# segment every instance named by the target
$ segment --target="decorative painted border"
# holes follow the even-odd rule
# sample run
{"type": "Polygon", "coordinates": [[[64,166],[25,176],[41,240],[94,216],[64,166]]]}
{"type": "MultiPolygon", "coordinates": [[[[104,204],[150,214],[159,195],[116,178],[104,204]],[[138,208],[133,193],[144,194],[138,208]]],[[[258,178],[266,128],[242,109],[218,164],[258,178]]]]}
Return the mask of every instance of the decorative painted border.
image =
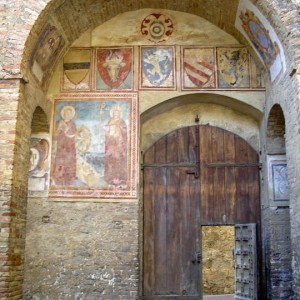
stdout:
{"type": "MultiPolygon", "coordinates": [[[[138,145],[137,141],[138,135],[138,98],[136,93],[109,93],[105,94],[93,93],[79,93],[73,94],[58,95],[55,98],[55,108],[60,101],[72,102],[82,102],[90,100],[101,101],[124,101],[128,102],[130,108],[128,113],[129,119],[129,124],[127,132],[129,141],[128,146],[128,179],[129,177],[127,188],[90,187],[92,186],[83,187],[67,186],[65,188],[61,185],[54,185],[50,180],[50,185],[49,196],[50,200],[59,201],[121,201],[125,199],[131,199],[133,200],[137,198],[137,191],[138,179],[137,175],[138,165],[138,145]]],[[[55,143],[53,141],[52,146],[52,160],[50,177],[52,180],[54,169],[53,171],[55,157],[54,156],[54,148],[55,143]]],[[[53,125],[52,140],[55,141],[56,114],[55,110],[53,121],[53,125]]]]}
{"type": "Polygon", "coordinates": [[[287,161],[285,155],[268,155],[267,159],[268,171],[268,180],[269,198],[271,202],[271,206],[289,206],[289,190],[287,174],[287,161]],[[280,198],[280,191],[282,195],[280,198]]]}
{"type": "MultiPolygon", "coordinates": [[[[115,47],[95,47],[93,57],[93,69],[92,76],[93,88],[92,86],[93,91],[100,91],[108,93],[109,92],[129,92],[134,90],[134,46],[117,46],[115,47]],[[98,52],[108,50],[109,52],[116,50],[123,51],[128,49],[127,53],[125,51],[125,55],[131,53],[130,67],[127,74],[124,79],[119,81],[119,85],[117,87],[110,79],[111,86],[105,83],[105,80],[101,77],[100,72],[98,66],[98,52]],[[97,87],[97,81],[99,81],[105,88],[97,87]],[[129,84],[129,87],[124,87],[125,84],[129,84]]],[[[118,81],[118,78],[123,75],[126,69],[128,62],[126,62],[126,57],[121,60],[119,58],[119,64],[120,69],[117,76],[116,81],[118,81]],[[120,66],[122,64],[124,64],[124,67],[120,66]],[[125,64],[124,62],[125,59],[125,64]]],[[[108,75],[107,77],[111,76],[106,72],[102,72],[102,74],[106,73],[108,75]]],[[[110,78],[105,79],[109,81],[110,78]]]]}
{"type": "Polygon", "coordinates": [[[175,70],[176,60],[176,53],[175,46],[140,46],[139,57],[139,72],[140,76],[139,81],[139,90],[176,90],[176,74],[175,70]],[[169,57],[163,53],[161,53],[161,60],[155,58],[154,56],[156,55],[155,51],[163,50],[168,48],[172,53],[172,62],[168,63],[169,57]],[[150,57],[148,61],[144,60],[143,62],[143,52],[145,49],[149,49],[149,53],[148,53],[150,57]],[[165,75],[164,72],[168,74],[166,79],[160,77],[165,75]],[[143,71],[148,71],[148,74],[147,74],[143,71]],[[168,78],[171,78],[171,80],[167,81],[168,78]],[[152,54],[150,49],[153,49],[152,54]],[[161,82],[156,83],[157,80],[161,82]],[[167,70],[164,68],[169,67],[167,70]],[[150,68],[151,64],[153,68],[150,68]]]}

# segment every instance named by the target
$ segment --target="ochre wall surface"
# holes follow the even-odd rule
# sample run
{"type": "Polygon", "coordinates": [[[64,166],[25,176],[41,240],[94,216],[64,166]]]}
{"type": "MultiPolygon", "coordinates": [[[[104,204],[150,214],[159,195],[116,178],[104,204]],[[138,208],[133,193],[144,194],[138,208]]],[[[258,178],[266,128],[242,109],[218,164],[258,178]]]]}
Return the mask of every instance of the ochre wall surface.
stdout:
{"type": "Polygon", "coordinates": [[[203,265],[202,269],[203,283],[202,281],[204,295],[211,295],[234,294],[235,286],[234,273],[234,261],[233,257],[234,241],[234,226],[202,226],[202,253],[203,265]]]}

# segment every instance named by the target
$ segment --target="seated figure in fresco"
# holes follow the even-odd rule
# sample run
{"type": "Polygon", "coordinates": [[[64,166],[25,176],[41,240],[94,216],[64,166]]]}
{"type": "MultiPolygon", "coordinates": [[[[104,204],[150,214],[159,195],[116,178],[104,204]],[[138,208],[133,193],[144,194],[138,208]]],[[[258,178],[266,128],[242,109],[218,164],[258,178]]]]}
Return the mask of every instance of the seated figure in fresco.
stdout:
{"type": "Polygon", "coordinates": [[[127,163],[127,126],[123,118],[123,110],[119,104],[112,106],[110,113],[110,119],[105,127],[105,147],[104,170],[104,178],[107,183],[111,186],[120,187],[126,187],[127,183],[128,176],[127,163]]]}
{"type": "Polygon", "coordinates": [[[57,145],[54,166],[54,175],[55,184],[58,185],[70,186],[76,178],[76,137],[77,129],[75,124],[72,120],[75,115],[75,109],[71,106],[64,106],[61,110],[61,114],[62,120],[59,121],[56,132],[56,141],[57,145]]]}

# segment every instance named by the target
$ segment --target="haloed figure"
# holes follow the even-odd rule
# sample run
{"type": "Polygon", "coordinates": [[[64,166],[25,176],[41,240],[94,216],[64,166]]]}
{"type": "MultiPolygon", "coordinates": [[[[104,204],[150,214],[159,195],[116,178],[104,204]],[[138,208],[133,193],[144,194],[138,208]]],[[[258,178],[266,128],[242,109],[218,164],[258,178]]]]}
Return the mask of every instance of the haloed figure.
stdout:
{"type": "Polygon", "coordinates": [[[127,126],[123,118],[123,110],[119,104],[113,106],[110,112],[111,119],[110,119],[105,127],[105,148],[104,171],[104,179],[109,185],[121,187],[126,187],[128,174],[127,169],[127,126]]]}
{"type": "Polygon", "coordinates": [[[54,177],[56,185],[63,185],[67,186],[72,184],[72,183],[76,178],[76,137],[77,129],[75,124],[72,120],[75,115],[75,109],[71,106],[64,106],[61,111],[61,115],[62,119],[59,123],[56,132],[56,143],[57,143],[55,160],[54,167],[54,177]]]}

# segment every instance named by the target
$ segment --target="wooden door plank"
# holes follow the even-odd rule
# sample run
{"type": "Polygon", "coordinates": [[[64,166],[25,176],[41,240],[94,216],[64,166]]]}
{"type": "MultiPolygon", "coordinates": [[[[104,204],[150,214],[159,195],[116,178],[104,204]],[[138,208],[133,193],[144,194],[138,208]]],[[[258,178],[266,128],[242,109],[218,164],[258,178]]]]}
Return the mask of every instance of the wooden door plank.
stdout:
{"type": "MultiPolygon", "coordinates": [[[[249,222],[259,224],[260,222],[260,199],[259,178],[259,169],[256,167],[249,167],[248,170],[248,178],[249,200],[249,222]]],[[[249,145],[248,152],[249,162],[253,162],[254,163],[258,162],[258,155],[254,149],[252,149],[249,145]]]]}
{"type": "Polygon", "coordinates": [[[189,162],[196,162],[196,149],[195,147],[197,143],[196,138],[196,126],[191,126],[193,127],[189,127],[188,144],[189,149],[188,154],[189,162]]]}
{"type": "MultiPolygon", "coordinates": [[[[189,217],[190,221],[190,240],[189,244],[193,255],[193,260],[197,259],[198,254],[202,256],[201,249],[202,251],[201,242],[201,230],[200,209],[201,201],[200,196],[201,192],[200,191],[200,180],[190,176],[189,179],[189,186],[190,208],[190,213],[189,217]]],[[[191,283],[190,291],[189,295],[200,295],[200,288],[202,287],[201,276],[201,266],[202,260],[199,264],[196,260],[196,262],[191,264],[191,277],[189,278],[191,283]]]]}
{"type": "Polygon", "coordinates": [[[149,169],[144,170],[144,182],[148,182],[144,187],[144,237],[148,237],[144,241],[144,295],[150,295],[152,291],[152,288],[155,284],[154,261],[155,260],[154,253],[155,246],[154,243],[155,218],[154,207],[154,199],[155,177],[155,169],[149,169]]]}
{"type": "Polygon", "coordinates": [[[167,292],[167,272],[166,274],[167,266],[166,262],[167,256],[167,234],[166,227],[167,229],[166,210],[166,168],[157,168],[156,171],[155,199],[154,213],[155,215],[155,226],[154,241],[155,247],[154,252],[155,262],[154,260],[155,278],[156,278],[154,287],[153,292],[158,295],[165,295],[167,292]]]}
{"type": "MultiPolygon", "coordinates": [[[[248,174],[248,167],[237,167],[236,170],[237,194],[237,201],[236,205],[237,209],[237,216],[236,223],[249,223],[249,199],[248,174]]],[[[235,152],[236,154],[236,163],[248,163],[248,149],[249,145],[242,139],[236,136],[235,140],[237,140],[235,144],[236,148],[235,152]]]]}
{"type": "Polygon", "coordinates": [[[190,244],[190,218],[189,220],[190,212],[190,205],[189,182],[189,176],[187,176],[185,169],[181,169],[179,175],[179,183],[180,187],[179,194],[179,198],[181,202],[181,211],[180,234],[180,242],[179,246],[181,254],[181,259],[180,263],[181,275],[180,291],[189,291],[190,286],[191,270],[191,248],[186,246],[190,244]]]}
{"type": "MultiPolygon", "coordinates": [[[[180,269],[178,259],[180,257],[180,253],[178,250],[178,246],[180,241],[179,236],[180,214],[180,210],[178,196],[178,185],[179,181],[178,177],[179,173],[178,174],[179,170],[175,168],[167,168],[166,199],[166,214],[167,238],[166,261],[167,266],[166,270],[166,274],[167,294],[179,294],[180,286],[180,269]]],[[[171,133],[167,135],[167,144],[166,163],[174,163],[178,162],[178,130],[171,133]]]]}
{"type": "Polygon", "coordinates": [[[178,129],[178,162],[181,163],[185,162],[189,162],[189,131],[190,131],[189,127],[183,127],[185,128],[178,129]]]}
{"type": "Polygon", "coordinates": [[[155,145],[151,146],[144,154],[143,161],[143,163],[154,163],[155,161],[155,145]]]}
{"type": "MultiPolygon", "coordinates": [[[[214,169],[214,192],[213,203],[214,201],[213,208],[214,206],[212,217],[214,224],[221,224],[225,223],[224,216],[225,218],[226,213],[225,190],[225,167],[218,167],[214,169]]],[[[224,130],[216,127],[212,129],[212,158],[213,162],[224,162],[224,130]]]]}
{"type": "Polygon", "coordinates": [[[201,225],[210,225],[213,221],[211,217],[214,208],[213,205],[213,194],[214,184],[213,186],[214,170],[211,168],[207,168],[206,163],[212,163],[212,153],[211,151],[212,147],[211,126],[200,126],[200,167],[201,189],[201,225]]]}
{"type": "Polygon", "coordinates": [[[167,267],[166,271],[168,294],[171,295],[181,294],[180,289],[180,246],[180,228],[181,214],[180,200],[178,196],[179,180],[179,169],[173,168],[169,168],[167,171],[167,203],[166,201],[167,209],[167,251],[166,255],[167,267]]]}
{"type": "Polygon", "coordinates": [[[166,163],[176,163],[178,160],[178,138],[177,131],[175,131],[167,135],[166,140],[166,163]]]}
{"type": "MultiPolygon", "coordinates": [[[[225,190],[226,212],[226,224],[234,224],[236,216],[236,186],[235,173],[236,169],[233,167],[225,167],[225,190]]],[[[224,159],[226,163],[235,163],[235,139],[234,134],[224,130],[224,159]]]]}
{"type": "MultiPolygon", "coordinates": [[[[155,174],[156,172],[155,191],[154,211],[155,217],[155,222],[154,245],[155,243],[154,255],[155,259],[154,264],[154,275],[157,280],[155,280],[154,290],[154,294],[166,294],[167,290],[166,281],[166,254],[167,256],[166,233],[166,168],[157,168],[155,174]]],[[[166,163],[167,147],[167,138],[163,137],[155,143],[155,163],[166,163]]]]}
{"type": "MultiPolygon", "coordinates": [[[[153,286],[155,286],[154,253],[155,246],[154,242],[155,218],[154,207],[155,179],[155,169],[144,169],[144,177],[143,179],[146,184],[144,184],[144,237],[148,237],[144,241],[144,248],[143,246],[144,254],[144,295],[151,295],[153,286]]],[[[155,146],[150,147],[144,155],[144,162],[149,163],[153,163],[155,160],[155,146]]]]}
{"type": "Polygon", "coordinates": [[[167,138],[165,137],[163,137],[155,143],[155,163],[165,163],[166,161],[167,142],[167,138]]]}

